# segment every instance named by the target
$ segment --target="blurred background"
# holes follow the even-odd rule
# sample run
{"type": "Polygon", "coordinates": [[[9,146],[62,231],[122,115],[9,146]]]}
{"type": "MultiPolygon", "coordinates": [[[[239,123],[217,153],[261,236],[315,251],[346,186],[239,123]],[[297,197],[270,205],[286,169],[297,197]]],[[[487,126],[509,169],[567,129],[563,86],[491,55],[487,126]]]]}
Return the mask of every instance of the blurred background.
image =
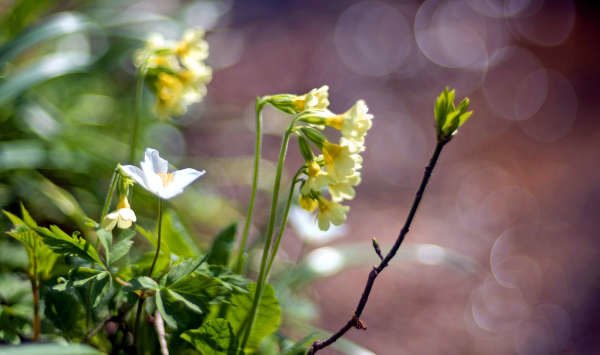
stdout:
{"type": "MultiPolygon", "coordinates": [[[[368,331],[351,330],[336,349],[328,349],[322,354],[600,354],[600,303],[599,212],[600,208],[600,124],[599,120],[600,6],[594,2],[558,0],[342,1],[20,1],[0,1],[0,207],[14,212],[22,200],[41,222],[84,226],[85,216],[98,217],[114,164],[126,161],[134,103],[135,71],[130,58],[152,31],[176,39],[187,26],[206,28],[214,76],[203,104],[193,105],[185,116],[171,121],[158,121],[148,109],[143,118],[143,145],[156,148],[175,165],[207,169],[206,177],[172,204],[185,224],[194,229],[200,244],[209,244],[207,236],[234,220],[242,220],[248,199],[253,145],[253,107],[255,96],[285,92],[302,93],[327,83],[333,111],[343,112],[361,97],[375,116],[364,157],[363,177],[345,227],[323,237],[304,224],[288,231],[274,279],[286,313],[282,332],[300,338],[315,329],[334,331],[346,322],[354,308],[371,266],[378,262],[369,239],[377,237],[385,252],[398,234],[434,145],[433,102],[445,85],[456,88],[458,97],[469,96],[475,113],[444,152],[407,239],[390,268],[379,277],[363,317],[368,331]]],[[[268,190],[285,120],[277,111],[267,109],[262,190],[268,190]]],[[[17,266],[23,253],[4,239],[0,239],[0,272],[17,266]]],[[[254,236],[264,227],[269,195],[260,195],[254,236]]],[[[293,145],[286,171],[291,174],[302,161],[293,145]]],[[[135,193],[133,207],[152,202],[147,194],[135,193]]],[[[153,215],[140,216],[139,224],[152,223],[153,215]]],[[[0,226],[6,231],[9,222],[3,219],[0,226]]]]}

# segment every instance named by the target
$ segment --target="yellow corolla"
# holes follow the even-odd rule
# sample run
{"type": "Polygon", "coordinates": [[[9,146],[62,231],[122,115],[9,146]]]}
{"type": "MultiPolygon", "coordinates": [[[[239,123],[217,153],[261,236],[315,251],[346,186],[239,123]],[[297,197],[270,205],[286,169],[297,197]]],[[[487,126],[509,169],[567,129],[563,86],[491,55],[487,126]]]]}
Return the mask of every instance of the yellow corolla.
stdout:
{"type": "Polygon", "coordinates": [[[329,200],[322,196],[319,196],[318,201],[318,210],[317,217],[319,228],[322,230],[328,230],[331,224],[336,225],[341,225],[346,221],[346,217],[349,210],[349,206],[344,206],[336,202],[329,200]]]}

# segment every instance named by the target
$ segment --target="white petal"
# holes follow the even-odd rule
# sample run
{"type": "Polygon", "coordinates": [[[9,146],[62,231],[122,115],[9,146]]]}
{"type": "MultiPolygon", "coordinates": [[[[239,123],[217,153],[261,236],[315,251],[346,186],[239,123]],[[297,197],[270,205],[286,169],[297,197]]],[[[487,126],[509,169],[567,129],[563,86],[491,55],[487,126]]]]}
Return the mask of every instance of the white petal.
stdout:
{"type": "Polygon", "coordinates": [[[168,161],[160,157],[159,152],[156,150],[148,147],[145,151],[145,161],[146,163],[150,162],[152,169],[154,173],[167,173],[168,169],[168,161]]]}
{"type": "Polygon", "coordinates": [[[151,160],[147,159],[140,163],[145,181],[147,190],[155,194],[157,194],[163,189],[163,185],[160,176],[156,174],[151,160]]]}
{"type": "Polygon", "coordinates": [[[160,196],[165,199],[169,199],[181,193],[185,187],[186,187],[198,178],[205,174],[205,171],[200,171],[190,168],[183,169],[173,172],[173,180],[169,183],[167,187],[160,192],[160,196]]]}
{"type": "Polygon", "coordinates": [[[124,219],[134,222],[137,220],[135,213],[132,209],[128,208],[122,208],[118,211],[119,213],[121,218],[124,219]]]}
{"type": "Polygon", "coordinates": [[[110,231],[112,231],[115,227],[117,223],[118,216],[118,212],[113,212],[108,214],[107,214],[102,222],[102,226],[105,230],[110,231]]]}
{"type": "Polygon", "coordinates": [[[126,166],[121,166],[122,169],[125,174],[131,178],[145,189],[148,189],[148,186],[146,184],[144,176],[144,172],[139,168],[135,166],[131,165],[124,165],[126,166]]]}

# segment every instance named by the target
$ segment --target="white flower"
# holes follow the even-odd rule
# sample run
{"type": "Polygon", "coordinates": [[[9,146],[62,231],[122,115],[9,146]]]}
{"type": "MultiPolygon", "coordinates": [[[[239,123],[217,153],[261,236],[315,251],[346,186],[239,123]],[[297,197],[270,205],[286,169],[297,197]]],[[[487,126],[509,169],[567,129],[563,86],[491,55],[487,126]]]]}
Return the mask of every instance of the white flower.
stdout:
{"type": "Polygon", "coordinates": [[[340,226],[332,226],[326,231],[322,231],[318,226],[315,220],[314,215],[297,206],[292,206],[289,217],[291,225],[295,230],[298,237],[308,243],[315,244],[322,244],[342,236],[346,233],[346,228],[344,225],[340,226]]]}
{"type": "Polygon", "coordinates": [[[121,229],[127,229],[131,227],[134,222],[136,222],[136,217],[135,212],[131,209],[128,201],[126,197],[123,197],[119,202],[116,210],[106,215],[102,223],[103,228],[108,231],[112,231],[116,226],[121,229]]]}
{"type": "Polygon", "coordinates": [[[145,152],[145,159],[140,163],[141,169],[132,165],[128,165],[122,166],[122,171],[144,188],[154,194],[163,199],[169,199],[183,192],[183,189],[206,172],[188,168],[168,173],[168,162],[160,157],[158,151],[148,147],[145,152]]]}

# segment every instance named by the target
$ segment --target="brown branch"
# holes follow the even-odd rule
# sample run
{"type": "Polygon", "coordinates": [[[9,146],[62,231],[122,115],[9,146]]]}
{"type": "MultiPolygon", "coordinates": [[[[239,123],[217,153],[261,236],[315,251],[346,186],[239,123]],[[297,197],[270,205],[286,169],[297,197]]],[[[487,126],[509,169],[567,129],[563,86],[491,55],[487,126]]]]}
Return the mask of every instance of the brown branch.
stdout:
{"type": "Polygon", "coordinates": [[[388,253],[381,261],[379,265],[373,268],[370,272],[361,297],[350,320],[335,333],[328,338],[322,341],[317,341],[313,343],[306,355],[311,355],[322,349],[327,347],[332,344],[352,328],[366,330],[366,327],[360,318],[368,301],[372,288],[377,277],[388,265],[391,260],[396,254],[406,235],[409,231],[410,227],[424,193],[426,187],[443,148],[449,140],[438,142],[428,165],[425,169],[424,175],[404,225],[401,230],[394,244],[388,253]]]}

